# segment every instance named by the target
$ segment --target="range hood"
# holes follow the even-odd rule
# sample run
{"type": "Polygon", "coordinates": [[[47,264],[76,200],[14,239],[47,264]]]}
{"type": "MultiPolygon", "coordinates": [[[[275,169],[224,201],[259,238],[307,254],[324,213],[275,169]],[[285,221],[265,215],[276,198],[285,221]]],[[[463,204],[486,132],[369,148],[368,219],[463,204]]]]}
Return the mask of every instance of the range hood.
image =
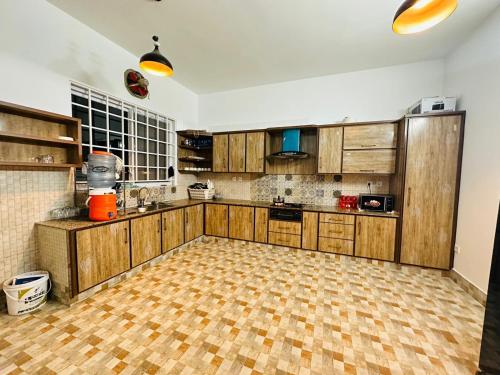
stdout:
{"type": "Polygon", "coordinates": [[[300,150],[300,139],[301,133],[300,129],[285,129],[282,133],[282,149],[280,152],[274,153],[269,156],[270,158],[293,159],[301,159],[309,157],[309,154],[305,153],[300,150]]]}

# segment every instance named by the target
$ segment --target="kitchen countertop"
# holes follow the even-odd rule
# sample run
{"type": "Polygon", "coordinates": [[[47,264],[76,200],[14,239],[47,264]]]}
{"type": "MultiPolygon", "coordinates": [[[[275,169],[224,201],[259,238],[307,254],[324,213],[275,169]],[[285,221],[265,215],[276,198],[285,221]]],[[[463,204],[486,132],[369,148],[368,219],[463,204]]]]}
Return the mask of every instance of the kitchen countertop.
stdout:
{"type": "MultiPolygon", "coordinates": [[[[39,225],[70,231],[75,230],[79,230],[112,223],[136,218],[157,213],[204,203],[212,203],[269,208],[272,202],[228,199],[216,200],[199,200],[185,199],[181,200],[171,201],[168,206],[157,208],[143,213],[139,213],[136,208],[130,208],[126,210],[124,214],[120,215],[115,219],[103,222],[90,221],[87,216],[50,220],[37,223],[39,225]]],[[[333,206],[305,205],[301,210],[303,211],[333,213],[383,217],[395,218],[399,217],[399,213],[374,212],[366,211],[362,211],[355,209],[346,209],[333,206]]],[[[286,209],[295,209],[293,208],[283,208],[286,209]]]]}

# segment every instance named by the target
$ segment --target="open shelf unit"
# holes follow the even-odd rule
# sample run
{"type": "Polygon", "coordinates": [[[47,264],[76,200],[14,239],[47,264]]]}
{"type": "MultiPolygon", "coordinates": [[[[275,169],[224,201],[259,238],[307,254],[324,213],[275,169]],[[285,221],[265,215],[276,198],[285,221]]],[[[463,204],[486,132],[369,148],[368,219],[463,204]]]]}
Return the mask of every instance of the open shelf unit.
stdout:
{"type": "Polygon", "coordinates": [[[80,167],[82,163],[81,128],[79,119],[0,101],[0,168],[5,169],[10,167],[31,169],[36,168],[46,169],[80,167]],[[55,163],[38,163],[35,158],[42,155],[52,155],[55,163]],[[74,140],[59,139],[58,136],[70,137],[74,140]]]}
{"type": "Polygon", "coordinates": [[[178,161],[178,171],[182,173],[194,173],[211,171],[212,167],[212,134],[205,131],[191,130],[177,131],[178,153],[177,151],[178,161]],[[202,159],[189,159],[193,157],[202,159]]]}

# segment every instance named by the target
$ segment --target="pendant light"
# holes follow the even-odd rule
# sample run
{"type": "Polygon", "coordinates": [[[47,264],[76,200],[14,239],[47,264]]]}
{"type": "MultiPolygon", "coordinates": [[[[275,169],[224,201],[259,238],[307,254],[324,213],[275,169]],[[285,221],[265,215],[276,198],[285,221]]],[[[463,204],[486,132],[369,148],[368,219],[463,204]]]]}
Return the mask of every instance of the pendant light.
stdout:
{"type": "Polygon", "coordinates": [[[173,73],[173,69],[172,65],[167,58],[162,55],[159,50],[159,40],[158,36],[153,36],[154,46],[155,46],[153,51],[145,54],[141,57],[139,66],[145,71],[154,75],[161,76],[171,76],[173,73]]]}
{"type": "Polygon", "coordinates": [[[408,34],[417,33],[428,29],[438,24],[447,18],[453,13],[457,6],[457,0],[405,0],[397,11],[394,18],[392,27],[394,32],[400,34],[408,34]]]}

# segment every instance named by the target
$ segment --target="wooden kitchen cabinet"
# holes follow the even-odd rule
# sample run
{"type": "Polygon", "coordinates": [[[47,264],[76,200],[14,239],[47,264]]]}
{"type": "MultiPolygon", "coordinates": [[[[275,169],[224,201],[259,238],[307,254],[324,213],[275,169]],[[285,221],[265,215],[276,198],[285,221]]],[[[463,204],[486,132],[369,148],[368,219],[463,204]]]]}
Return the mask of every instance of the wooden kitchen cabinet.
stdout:
{"type": "Polygon", "coordinates": [[[169,211],[162,213],[163,226],[162,243],[163,243],[162,250],[164,252],[166,252],[180,246],[184,243],[184,208],[169,211]]]}
{"type": "Polygon", "coordinates": [[[389,261],[394,261],[396,234],[396,218],[389,218],[370,216],[356,216],[355,252],[356,256],[389,261]]]}
{"type": "Polygon", "coordinates": [[[188,242],[203,235],[204,219],[203,204],[196,204],[198,205],[187,207],[185,209],[185,213],[184,217],[185,221],[184,228],[185,226],[185,242],[188,242]]]}
{"type": "Polygon", "coordinates": [[[236,206],[229,206],[229,237],[232,238],[241,240],[252,241],[254,240],[254,207],[236,206]]]}
{"type": "Polygon", "coordinates": [[[78,285],[78,292],[82,292],[121,273],[130,269],[129,227],[129,221],[120,222],[101,226],[76,232],[76,246],[78,285]]]}
{"type": "Polygon", "coordinates": [[[450,269],[455,233],[454,221],[456,217],[456,204],[458,197],[460,162],[460,150],[463,134],[463,115],[450,115],[446,116],[417,117],[408,119],[407,138],[406,163],[402,225],[401,254],[400,259],[401,263],[444,269],[450,269]]]}
{"type": "Polygon", "coordinates": [[[246,134],[246,172],[251,173],[264,173],[264,169],[265,137],[265,132],[250,132],[246,134]]]}
{"type": "Polygon", "coordinates": [[[131,253],[132,267],[139,265],[161,254],[161,214],[154,214],[131,220],[131,253]]]}
{"type": "Polygon", "coordinates": [[[246,133],[233,133],[229,135],[229,172],[240,173],[245,172],[246,150],[246,133]]]}
{"type": "Polygon", "coordinates": [[[319,128],[318,151],[318,173],[332,174],[341,173],[342,163],[342,153],[343,131],[343,127],[333,127],[329,128],[319,128]]]}
{"type": "Polygon", "coordinates": [[[213,139],[212,172],[228,172],[229,170],[228,158],[229,150],[229,139],[228,134],[213,134],[213,139]]]}
{"type": "Polygon", "coordinates": [[[268,208],[256,207],[255,210],[255,241],[258,242],[267,243],[268,239],[268,215],[269,211],[268,208]]]}
{"type": "Polygon", "coordinates": [[[363,149],[385,149],[396,148],[397,142],[397,131],[398,123],[387,123],[385,124],[379,124],[348,126],[344,127],[343,146],[344,150],[363,149]]]}
{"type": "Polygon", "coordinates": [[[342,173],[358,173],[381,174],[394,174],[396,167],[396,149],[381,149],[379,150],[361,150],[343,151],[343,158],[342,173]]]}
{"type": "Polygon", "coordinates": [[[303,212],[302,233],[302,248],[312,250],[317,250],[318,234],[318,212],[303,212]]]}
{"type": "Polygon", "coordinates": [[[221,204],[211,204],[207,203],[205,206],[205,233],[206,235],[222,237],[228,237],[228,206],[221,204]]]}

